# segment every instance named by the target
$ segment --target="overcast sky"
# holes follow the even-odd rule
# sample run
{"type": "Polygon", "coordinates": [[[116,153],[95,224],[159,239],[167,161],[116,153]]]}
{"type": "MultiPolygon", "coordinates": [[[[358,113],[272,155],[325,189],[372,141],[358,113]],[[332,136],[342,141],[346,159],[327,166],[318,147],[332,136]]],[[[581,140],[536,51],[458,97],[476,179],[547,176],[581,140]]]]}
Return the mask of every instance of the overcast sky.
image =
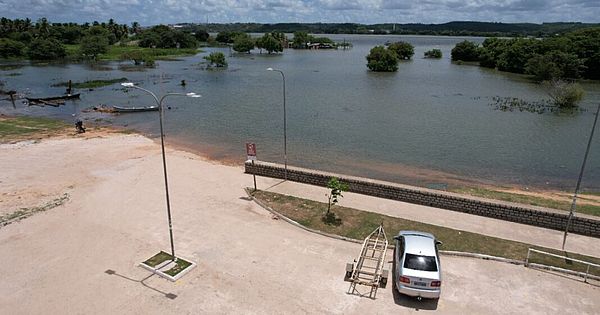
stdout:
{"type": "Polygon", "coordinates": [[[193,22],[198,23],[257,22],[262,23],[295,22],[350,22],[370,24],[379,23],[440,23],[458,21],[531,22],[535,23],[563,21],[592,22],[600,22],[600,0],[418,0],[414,1],[404,0],[0,0],[0,15],[11,19],[28,17],[35,21],[41,17],[46,17],[52,22],[80,22],[105,21],[112,17],[120,24],[136,21],[143,25],[151,25],[163,23],[193,22]]]}

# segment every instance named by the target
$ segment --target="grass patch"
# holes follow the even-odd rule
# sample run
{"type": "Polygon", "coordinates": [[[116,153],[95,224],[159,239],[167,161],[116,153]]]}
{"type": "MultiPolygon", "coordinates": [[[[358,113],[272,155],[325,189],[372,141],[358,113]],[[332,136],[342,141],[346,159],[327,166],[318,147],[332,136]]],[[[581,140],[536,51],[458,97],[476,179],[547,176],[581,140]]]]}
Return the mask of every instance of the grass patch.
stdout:
{"type": "MultiPolygon", "coordinates": [[[[111,85],[116,83],[127,82],[128,80],[127,78],[123,77],[122,78],[102,80],[92,80],[81,82],[72,82],[72,87],[75,88],[85,89],[88,88],[96,88],[111,85]]],[[[56,87],[66,87],[68,86],[68,82],[59,82],[61,83],[54,84],[51,86],[56,87]]]]}
{"type": "Polygon", "coordinates": [[[63,130],[69,126],[62,121],[45,118],[18,116],[19,117],[4,118],[0,118],[0,142],[5,142],[24,139],[35,134],[36,136],[53,134],[63,130]]]}
{"type": "Polygon", "coordinates": [[[179,258],[177,258],[176,263],[176,265],[170,269],[166,271],[165,270],[165,274],[174,277],[182,271],[189,267],[191,264],[191,263],[183,259],[179,258]]]}
{"type": "MultiPolygon", "coordinates": [[[[329,233],[360,240],[366,237],[382,222],[387,233],[388,241],[393,244],[393,236],[397,235],[400,230],[415,230],[427,232],[434,234],[436,238],[443,242],[441,249],[446,250],[477,253],[525,261],[529,247],[544,251],[590,262],[600,265],[600,258],[570,253],[527,244],[439,226],[388,216],[376,213],[338,206],[332,207],[332,210],[341,221],[341,224],[337,226],[324,223],[322,219],[328,204],[264,191],[255,191],[254,196],[279,213],[307,227],[329,233]]],[[[531,257],[530,262],[539,263],[579,271],[586,272],[586,266],[556,258],[536,254],[531,257]]],[[[600,270],[589,270],[594,275],[600,276],[600,270]]]]}
{"type": "MultiPolygon", "coordinates": [[[[193,48],[147,48],[135,46],[130,46],[110,45],[107,53],[99,55],[98,60],[114,61],[118,60],[122,60],[122,54],[129,53],[136,51],[142,52],[145,56],[152,57],[157,60],[168,59],[177,56],[187,56],[194,55],[200,52],[200,50],[193,48]]],[[[79,50],[80,52],[80,45],[65,45],[67,56],[72,59],[79,59],[80,57],[79,50]]]]}
{"type": "MultiPolygon", "coordinates": [[[[571,206],[571,202],[554,200],[535,196],[531,196],[513,193],[501,192],[496,191],[483,188],[466,188],[454,188],[449,190],[456,193],[457,193],[492,199],[531,205],[549,208],[569,211],[571,206]]],[[[576,212],[597,216],[600,216],[600,206],[585,204],[578,204],[576,208],[576,212]]]]}
{"type": "Polygon", "coordinates": [[[172,255],[169,254],[163,251],[160,251],[159,253],[153,256],[147,260],[143,262],[145,264],[153,268],[164,262],[168,260],[172,260],[172,255]]]}
{"type": "MultiPolygon", "coordinates": [[[[153,256],[147,260],[143,262],[144,264],[154,268],[167,261],[171,261],[173,256],[161,250],[159,253],[153,256]]],[[[166,274],[172,277],[174,277],[182,271],[191,266],[191,263],[181,258],[177,258],[175,262],[177,264],[170,269],[164,272],[166,274]]]]}

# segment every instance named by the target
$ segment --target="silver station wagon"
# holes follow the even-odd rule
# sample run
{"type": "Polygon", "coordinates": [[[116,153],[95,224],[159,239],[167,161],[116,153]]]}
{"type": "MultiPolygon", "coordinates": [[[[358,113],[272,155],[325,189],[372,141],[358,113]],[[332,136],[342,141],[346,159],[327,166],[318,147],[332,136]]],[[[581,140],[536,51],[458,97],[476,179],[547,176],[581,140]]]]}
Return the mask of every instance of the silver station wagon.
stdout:
{"type": "Polygon", "coordinates": [[[396,240],[394,278],[396,288],[399,293],[414,297],[436,299],[440,298],[441,288],[441,274],[440,263],[437,246],[441,244],[432,234],[414,231],[400,231],[398,235],[393,238],[396,240]]]}

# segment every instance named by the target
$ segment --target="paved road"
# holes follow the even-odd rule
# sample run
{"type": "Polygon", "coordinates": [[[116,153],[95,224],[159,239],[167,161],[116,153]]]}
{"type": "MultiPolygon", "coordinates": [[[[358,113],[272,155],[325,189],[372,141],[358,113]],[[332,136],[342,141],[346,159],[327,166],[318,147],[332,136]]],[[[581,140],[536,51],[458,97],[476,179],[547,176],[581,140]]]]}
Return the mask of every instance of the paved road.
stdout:
{"type": "Polygon", "coordinates": [[[391,286],[381,290],[375,300],[347,294],[348,284],[342,281],[345,264],[358,254],[361,245],[335,240],[303,231],[280,220],[274,220],[268,212],[244,197],[243,189],[251,180],[240,168],[215,164],[186,153],[168,151],[171,183],[175,242],[178,254],[198,262],[198,267],[175,284],[153,276],[136,265],[159,250],[169,248],[158,145],[135,135],[97,139],[48,141],[20,148],[4,147],[0,150],[0,164],[5,169],[0,175],[0,189],[9,196],[21,187],[42,192],[56,180],[68,190],[70,201],[64,205],[0,229],[0,314],[121,314],[126,313],[155,314],[359,314],[420,313],[435,310],[443,314],[546,314],[551,313],[594,314],[600,306],[600,287],[555,275],[514,265],[468,258],[442,257],[443,293],[439,302],[420,302],[394,295],[391,286]],[[66,175],[76,168],[76,175],[66,175]],[[36,180],[38,174],[44,174],[41,180],[36,180]],[[46,163],[32,163],[43,159],[46,163]]]}

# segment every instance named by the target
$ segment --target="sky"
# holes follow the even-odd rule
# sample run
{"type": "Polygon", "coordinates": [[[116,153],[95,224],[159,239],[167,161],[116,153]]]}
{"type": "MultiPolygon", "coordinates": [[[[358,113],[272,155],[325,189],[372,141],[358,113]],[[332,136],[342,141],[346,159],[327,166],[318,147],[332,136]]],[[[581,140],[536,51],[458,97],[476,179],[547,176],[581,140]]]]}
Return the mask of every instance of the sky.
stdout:
{"type": "Polygon", "coordinates": [[[141,25],[170,24],[187,22],[196,23],[220,23],[243,22],[270,23],[290,22],[357,23],[369,24],[382,23],[443,23],[453,21],[477,21],[513,23],[518,22],[540,23],[545,22],[581,22],[600,23],[600,0],[418,0],[414,1],[404,0],[0,0],[0,16],[8,18],[29,18],[35,20],[45,16],[50,22],[91,22],[96,20],[102,22],[114,17],[116,23],[127,24],[137,20],[141,25]]]}

